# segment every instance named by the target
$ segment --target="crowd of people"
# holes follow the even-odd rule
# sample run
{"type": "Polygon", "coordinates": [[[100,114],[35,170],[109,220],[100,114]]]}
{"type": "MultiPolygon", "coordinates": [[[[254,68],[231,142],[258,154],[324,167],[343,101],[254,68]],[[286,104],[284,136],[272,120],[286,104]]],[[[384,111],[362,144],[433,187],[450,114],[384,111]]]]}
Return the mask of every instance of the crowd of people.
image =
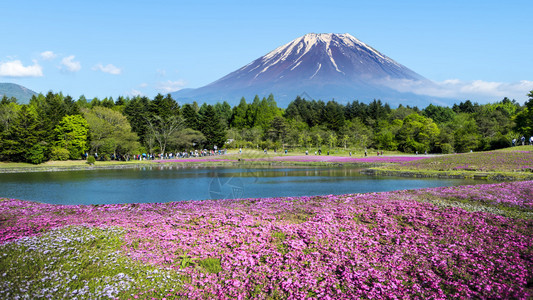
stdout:
{"type": "MultiPolygon", "coordinates": [[[[93,155],[96,160],[116,160],[122,161],[139,160],[166,160],[170,159],[193,158],[212,156],[223,155],[227,153],[227,149],[220,149],[210,150],[204,149],[202,150],[195,150],[185,151],[173,153],[174,152],[156,154],[152,153],[148,153],[136,154],[132,156],[128,154],[123,156],[124,155],[118,155],[116,156],[112,154],[108,159],[106,159],[102,156],[100,156],[96,151],[93,155]]],[[[86,153],[82,156],[85,160],[90,155],[86,153]]]]}
{"type": "Polygon", "coordinates": [[[195,149],[197,150],[193,150],[173,153],[173,152],[168,153],[152,154],[148,154],[144,153],[133,156],[135,160],[153,160],[157,159],[162,160],[174,159],[189,158],[193,158],[222,155],[226,154],[227,150],[223,149],[207,150],[208,149],[199,150],[195,149]]]}
{"type": "MultiPolygon", "coordinates": [[[[527,144],[525,136],[522,136],[519,142],[515,137],[512,141],[512,146],[517,146],[517,143],[520,142],[522,146],[527,144]]],[[[533,145],[533,137],[532,135],[529,139],[529,145],[533,145]]]]}

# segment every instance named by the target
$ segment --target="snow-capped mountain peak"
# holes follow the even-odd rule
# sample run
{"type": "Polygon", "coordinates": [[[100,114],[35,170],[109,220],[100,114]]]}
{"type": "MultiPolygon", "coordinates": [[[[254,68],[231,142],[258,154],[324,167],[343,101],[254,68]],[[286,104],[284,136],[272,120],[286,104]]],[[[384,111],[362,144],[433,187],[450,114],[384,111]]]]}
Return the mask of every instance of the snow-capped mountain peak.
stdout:
{"type": "MultiPolygon", "coordinates": [[[[347,33],[343,34],[323,33],[309,33],[275,49],[237,70],[206,86],[198,89],[181,92],[192,94],[198,93],[208,95],[219,94],[218,99],[235,94],[232,98],[239,99],[243,96],[248,97],[256,94],[273,93],[279,97],[287,97],[291,100],[303,92],[314,94],[316,98],[355,99],[364,97],[379,98],[381,90],[391,90],[381,85],[386,81],[424,81],[424,78],[347,33]]],[[[178,91],[177,97],[181,96],[178,91]]]]}

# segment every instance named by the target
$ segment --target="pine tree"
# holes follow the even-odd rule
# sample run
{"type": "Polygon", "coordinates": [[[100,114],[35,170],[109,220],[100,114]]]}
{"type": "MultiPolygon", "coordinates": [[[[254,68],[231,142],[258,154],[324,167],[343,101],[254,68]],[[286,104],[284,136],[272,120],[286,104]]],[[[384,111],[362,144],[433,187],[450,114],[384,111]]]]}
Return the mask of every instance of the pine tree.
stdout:
{"type": "Polygon", "coordinates": [[[198,130],[199,128],[199,116],[196,103],[192,103],[194,104],[185,104],[183,107],[182,112],[184,119],[186,127],[190,128],[194,130],[198,130]]]}
{"type": "Polygon", "coordinates": [[[0,155],[3,160],[18,162],[24,162],[29,161],[30,151],[32,148],[40,142],[40,137],[41,133],[39,130],[39,124],[35,115],[28,106],[24,105],[8,131],[4,132],[0,138],[0,155]]]}
{"type": "Polygon", "coordinates": [[[219,148],[223,146],[226,140],[226,132],[222,123],[213,106],[208,104],[200,121],[200,130],[204,135],[206,139],[207,147],[211,149],[216,145],[219,148]]]}

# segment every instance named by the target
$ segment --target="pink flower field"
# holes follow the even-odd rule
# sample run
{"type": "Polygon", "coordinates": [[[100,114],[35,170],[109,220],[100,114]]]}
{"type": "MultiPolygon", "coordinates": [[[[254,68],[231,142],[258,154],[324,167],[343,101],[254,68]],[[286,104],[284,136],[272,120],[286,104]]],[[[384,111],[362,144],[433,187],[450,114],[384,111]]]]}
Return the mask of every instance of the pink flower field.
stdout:
{"type": "MultiPolygon", "coordinates": [[[[406,298],[435,299],[449,298],[514,299],[531,299],[533,295],[533,181],[351,195],[179,202],[168,203],[85,206],[59,206],[8,199],[0,200],[0,246],[28,236],[38,236],[55,228],[73,225],[124,229],[122,254],[140,262],[181,273],[182,278],[168,294],[168,298],[272,299],[276,298],[299,299],[306,298],[337,299],[341,298],[402,299],[406,298]],[[525,214],[523,218],[510,218],[491,212],[492,207],[515,209],[525,214]],[[471,210],[438,204],[440,199],[448,201],[456,199],[473,206],[471,210]]],[[[136,291],[131,298],[144,297],[149,291],[136,291]]],[[[125,290],[117,293],[120,298],[130,297],[125,290]]]]}
{"type": "Polygon", "coordinates": [[[344,157],[340,156],[312,155],[302,156],[278,156],[267,158],[247,159],[253,161],[270,161],[305,162],[319,162],[342,163],[400,163],[420,160],[429,157],[421,156],[384,156],[362,157],[344,157]]]}
{"type": "Polygon", "coordinates": [[[438,156],[424,160],[406,162],[394,168],[402,170],[423,170],[446,171],[479,171],[483,172],[500,171],[507,172],[526,171],[533,172],[533,153],[530,151],[507,150],[500,150],[449,155],[438,156]]]}
{"type": "Polygon", "coordinates": [[[156,160],[155,162],[160,163],[166,163],[185,162],[222,162],[237,161],[236,159],[210,158],[180,158],[178,159],[177,159],[156,160]]]}

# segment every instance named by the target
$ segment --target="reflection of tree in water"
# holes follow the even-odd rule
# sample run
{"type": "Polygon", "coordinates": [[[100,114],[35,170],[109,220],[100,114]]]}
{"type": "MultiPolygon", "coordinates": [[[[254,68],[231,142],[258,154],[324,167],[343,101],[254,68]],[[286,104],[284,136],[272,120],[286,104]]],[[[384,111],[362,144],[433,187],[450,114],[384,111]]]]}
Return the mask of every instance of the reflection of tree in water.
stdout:
{"type": "Polygon", "coordinates": [[[241,179],[237,177],[221,178],[217,176],[210,182],[209,189],[209,194],[212,199],[231,199],[242,198],[244,194],[244,185],[241,179]]]}

